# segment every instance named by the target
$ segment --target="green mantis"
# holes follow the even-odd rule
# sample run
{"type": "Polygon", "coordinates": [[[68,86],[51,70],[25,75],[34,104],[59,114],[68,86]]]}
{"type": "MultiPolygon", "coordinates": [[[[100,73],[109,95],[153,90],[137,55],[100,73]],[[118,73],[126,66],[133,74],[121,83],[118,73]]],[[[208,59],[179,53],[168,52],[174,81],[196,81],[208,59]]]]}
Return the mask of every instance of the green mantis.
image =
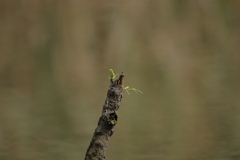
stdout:
{"type": "MultiPolygon", "coordinates": [[[[143,92],[135,88],[129,88],[129,86],[123,87],[125,86],[122,86],[123,88],[127,93],[127,94],[131,94],[128,92],[130,91],[134,92],[138,94],[139,93],[143,93],[143,92]]],[[[114,73],[113,69],[109,69],[109,70],[111,73],[110,77],[109,78],[112,82],[115,78],[116,80],[117,74],[114,73]]]]}
{"type": "Polygon", "coordinates": [[[114,73],[113,69],[109,69],[109,70],[111,73],[110,77],[108,78],[112,81],[118,76],[114,73]]]}

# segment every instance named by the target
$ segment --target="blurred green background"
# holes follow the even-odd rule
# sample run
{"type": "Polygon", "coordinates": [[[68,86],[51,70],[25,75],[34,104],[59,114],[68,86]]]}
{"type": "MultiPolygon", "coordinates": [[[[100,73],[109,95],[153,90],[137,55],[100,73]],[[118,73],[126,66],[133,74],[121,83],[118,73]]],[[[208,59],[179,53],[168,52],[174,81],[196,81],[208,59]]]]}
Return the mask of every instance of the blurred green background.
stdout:
{"type": "Polygon", "coordinates": [[[240,60],[240,0],[129,0],[77,0],[18,0],[14,1],[6,0],[0,0],[0,156],[0,160],[83,160],[99,118],[109,85],[109,69],[111,68],[118,73],[125,71],[125,85],[142,90],[143,94],[124,94],[123,100],[119,113],[119,120],[114,133],[109,142],[106,155],[108,160],[204,160],[240,160],[240,154],[240,60]]]}

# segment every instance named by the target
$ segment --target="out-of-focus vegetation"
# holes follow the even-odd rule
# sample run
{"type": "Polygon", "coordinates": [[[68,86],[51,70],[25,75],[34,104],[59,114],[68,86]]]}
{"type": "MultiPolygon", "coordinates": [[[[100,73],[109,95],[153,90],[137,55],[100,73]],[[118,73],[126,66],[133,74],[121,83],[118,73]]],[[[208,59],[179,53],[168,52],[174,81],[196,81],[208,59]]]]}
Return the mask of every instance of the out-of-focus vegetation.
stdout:
{"type": "Polygon", "coordinates": [[[240,44],[240,1],[236,0],[151,0],[147,1],[133,0],[128,1],[86,0],[55,0],[51,1],[29,0],[12,1],[8,0],[0,0],[0,160],[78,160],[83,158],[99,118],[109,84],[109,67],[120,73],[123,69],[126,73],[125,84],[139,88],[144,94],[125,94],[119,114],[119,120],[115,133],[110,141],[107,153],[107,159],[118,160],[162,159],[167,160],[213,160],[240,159],[240,44]]]}

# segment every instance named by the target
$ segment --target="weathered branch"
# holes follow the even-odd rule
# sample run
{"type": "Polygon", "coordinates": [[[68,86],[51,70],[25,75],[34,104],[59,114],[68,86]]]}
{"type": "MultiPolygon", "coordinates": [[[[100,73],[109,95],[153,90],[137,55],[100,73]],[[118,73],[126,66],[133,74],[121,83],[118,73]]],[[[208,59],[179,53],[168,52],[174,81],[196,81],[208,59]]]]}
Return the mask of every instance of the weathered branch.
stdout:
{"type": "Polygon", "coordinates": [[[98,122],[98,126],[95,130],[93,137],[91,141],[88,149],[85,156],[85,160],[104,160],[105,158],[105,153],[107,145],[107,142],[114,132],[114,127],[116,124],[118,119],[118,115],[117,112],[120,106],[120,103],[122,99],[123,89],[122,85],[123,81],[124,73],[122,72],[118,79],[114,81],[111,80],[111,83],[109,89],[107,93],[107,97],[103,106],[102,114],[98,122]]]}

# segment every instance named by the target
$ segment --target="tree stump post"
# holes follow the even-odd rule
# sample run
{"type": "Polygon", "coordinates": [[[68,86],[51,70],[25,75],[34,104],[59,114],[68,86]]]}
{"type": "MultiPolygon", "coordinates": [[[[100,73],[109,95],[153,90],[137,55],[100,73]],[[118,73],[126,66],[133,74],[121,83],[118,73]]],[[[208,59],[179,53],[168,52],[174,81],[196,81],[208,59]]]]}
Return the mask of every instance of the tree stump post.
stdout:
{"type": "Polygon", "coordinates": [[[113,134],[114,132],[114,128],[117,122],[118,118],[118,114],[117,112],[120,106],[120,103],[122,99],[123,89],[122,84],[124,76],[124,73],[122,72],[118,79],[114,81],[112,80],[111,79],[109,89],[107,93],[107,97],[103,106],[102,114],[98,122],[98,126],[95,130],[94,134],[87,151],[85,156],[85,160],[104,160],[105,158],[105,153],[108,141],[113,134]]]}

